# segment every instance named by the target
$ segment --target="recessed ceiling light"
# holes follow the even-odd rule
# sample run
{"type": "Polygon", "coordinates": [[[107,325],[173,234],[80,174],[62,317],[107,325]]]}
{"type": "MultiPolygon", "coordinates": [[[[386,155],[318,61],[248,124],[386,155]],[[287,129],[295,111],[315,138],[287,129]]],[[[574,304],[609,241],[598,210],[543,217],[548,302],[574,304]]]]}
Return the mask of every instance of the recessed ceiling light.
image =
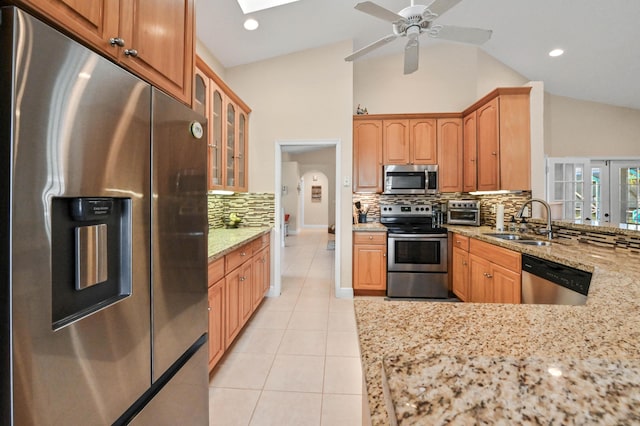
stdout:
{"type": "Polygon", "coordinates": [[[300,0],[237,0],[244,14],[247,14],[266,9],[298,1],[300,0]]]}
{"type": "Polygon", "coordinates": [[[259,24],[258,21],[252,18],[248,18],[244,23],[244,28],[247,30],[252,31],[258,28],[259,24]]]}
{"type": "Polygon", "coordinates": [[[564,50],[557,48],[559,49],[554,49],[549,52],[549,56],[553,57],[557,57],[562,55],[564,52],[564,50]]]}

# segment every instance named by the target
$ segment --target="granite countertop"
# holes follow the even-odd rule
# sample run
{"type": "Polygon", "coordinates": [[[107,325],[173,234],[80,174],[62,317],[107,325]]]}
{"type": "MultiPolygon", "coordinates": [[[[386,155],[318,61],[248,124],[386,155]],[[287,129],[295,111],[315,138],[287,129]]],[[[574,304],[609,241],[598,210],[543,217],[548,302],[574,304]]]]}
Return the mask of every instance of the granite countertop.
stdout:
{"type": "Polygon", "coordinates": [[[230,252],[248,242],[262,235],[271,231],[271,227],[265,226],[263,227],[255,227],[221,228],[209,229],[208,242],[208,256],[210,262],[230,252]]]}
{"type": "Polygon", "coordinates": [[[387,228],[382,224],[378,222],[369,222],[363,223],[354,224],[352,228],[353,232],[360,232],[364,231],[369,232],[386,232],[387,228]]]}
{"type": "Polygon", "coordinates": [[[366,389],[373,425],[403,424],[445,424],[455,418],[463,425],[466,417],[472,422],[504,423],[590,424],[640,423],[640,363],[640,256],[624,250],[598,247],[590,244],[558,241],[549,247],[524,246],[482,235],[492,230],[487,227],[448,226],[449,230],[521,252],[573,266],[593,273],[587,303],[583,306],[410,302],[375,299],[358,299],[354,301],[366,389]],[[434,395],[428,407],[420,401],[422,391],[409,388],[415,382],[434,395]],[[563,372],[564,384],[558,385],[547,374],[551,365],[563,372]],[[452,374],[458,387],[447,386],[438,374],[452,374]],[[447,366],[434,375],[424,373],[439,366],[447,366]],[[479,385],[486,393],[464,391],[479,385]],[[494,403],[495,410],[482,411],[482,398],[486,407],[494,403]],[[387,382],[388,399],[384,398],[383,379],[387,382]],[[596,417],[586,418],[573,413],[592,413],[596,417]],[[530,416],[519,423],[518,415],[530,416]]]}

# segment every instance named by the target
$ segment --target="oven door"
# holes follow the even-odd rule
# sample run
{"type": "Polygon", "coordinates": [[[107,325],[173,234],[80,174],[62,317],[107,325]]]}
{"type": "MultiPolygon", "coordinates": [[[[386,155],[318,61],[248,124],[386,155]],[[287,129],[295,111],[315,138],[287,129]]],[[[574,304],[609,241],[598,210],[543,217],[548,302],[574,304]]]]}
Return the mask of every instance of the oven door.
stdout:
{"type": "Polygon", "coordinates": [[[480,226],[480,211],[475,209],[465,209],[449,208],[447,212],[447,223],[454,224],[480,226]]]}
{"type": "Polygon", "coordinates": [[[388,239],[388,263],[387,267],[389,272],[447,272],[447,234],[426,235],[422,234],[389,234],[388,239]]]}

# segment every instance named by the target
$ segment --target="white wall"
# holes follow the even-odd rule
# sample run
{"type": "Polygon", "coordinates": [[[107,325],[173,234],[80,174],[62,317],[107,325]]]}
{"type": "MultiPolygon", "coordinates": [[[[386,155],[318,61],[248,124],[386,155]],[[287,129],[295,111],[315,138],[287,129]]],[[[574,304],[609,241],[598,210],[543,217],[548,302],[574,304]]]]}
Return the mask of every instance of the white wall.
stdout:
{"type": "Polygon", "coordinates": [[[329,223],[328,212],[329,199],[328,194],[328,179],[325,174],[317,170],[313,170],[303,174],[302,178],[304,190],[303,201],[303,205],[304,217],[303,226],[316,227],[327,227],[329,223]],[[313,187],[320,187],[321,195],[319,202],[313,200],[312,195],[313,187]]]}
{"type": "Polygon", "coordinates": [[[587,157],[638,157],[640,153],[640,110],[620,107],[546,94],[545,99],[545,152],[552,157],[576,156],[587,157]]]}
{"type": "Polygon", "coordinates": [[[403,75],[403,54],[398,54],[362,59],[354,62],[354,86],[353,99],[354,109],[359,104],[367,109],[370,114],[393,113],[446,112],[459,112],[476,100],[477,48],[461,44],[430,42],[427,46],[420,49],[420,63],[418,71],[408,75],[403,75]]]}
{"type": "Polygon", "coordinates": [[[323,173],[327,176],[328,180],[327,198],[328,204],[328,224],[335,224],[336,218],[336,201],[335,196],[336,176],[335,153],[335,147],[330,148],[325,148],[320,150],[290,155],[291,159],[297,161],[299,165],[300,174],[304,174],[309,171],[317,170],[323,173]]]}
{"type": "Polygon", "coordinates": [[[226,76],[226,70],[214,55],[206,48],[199,39],[196,42],[196,52],[203,60],[206,64],[210,66],[213,71],[222,79],[225,80],[226,76]]]}
{"type": "MultiPolygon", "coordinates": [[[[249,144],[249,191],[254,192],[273,192],[275,171],[275,140],[339,140],[341,164],[336,171],[337,176],[352,177],[352,122],[353,64],[342,59],[352,52],[352,41],[346,41],[335,44],[250,64],[227,69],[225,82],[254,110],[250,115],[249,144]]],[[[339,195],[342,206],[348,206],[339,211],[337,223],[344,225],[338,242],[341,255],[340,284],[341,288],[351,288],[351,254],[352,236],[350,231],[351,217],[351,185],[342,186],[339,195]]]]}
{"type": "Polygon", "coordinates": [[[476,47],[477,53],[477,80],[476,93],[474,101],[481,98],[485,95],[493,90],[497,87],[515,87],[524,85],[530,80],[523,76],[480,49],[476,47]]]}

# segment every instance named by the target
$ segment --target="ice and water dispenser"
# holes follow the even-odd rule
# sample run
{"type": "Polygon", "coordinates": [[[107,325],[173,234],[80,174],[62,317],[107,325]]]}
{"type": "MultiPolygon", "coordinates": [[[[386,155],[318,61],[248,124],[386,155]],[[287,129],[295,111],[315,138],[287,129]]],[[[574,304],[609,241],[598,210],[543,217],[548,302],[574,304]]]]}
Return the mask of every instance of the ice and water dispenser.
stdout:
{"type": "Polygon", "coordinates": [[[52,329],[57,330],[110,305],[130,295],[132,290],[131,259],[132,255],[131,238],[131,198],[86,197],[76,198],[54,198],[52,202],[52,329]]]}

